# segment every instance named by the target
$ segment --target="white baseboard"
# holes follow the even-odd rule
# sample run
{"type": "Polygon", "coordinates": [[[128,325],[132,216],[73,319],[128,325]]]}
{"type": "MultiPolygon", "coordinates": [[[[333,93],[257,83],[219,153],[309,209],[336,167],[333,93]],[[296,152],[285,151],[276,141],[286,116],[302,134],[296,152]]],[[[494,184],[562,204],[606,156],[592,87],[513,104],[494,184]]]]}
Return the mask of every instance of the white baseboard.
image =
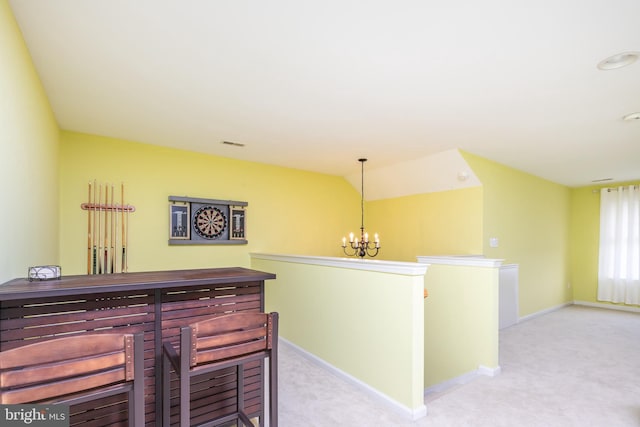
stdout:
{"type": "Polygon", "coordinates": [[[567,302],[562,304],[545,309],[525,316],[519,318],[519,322],[530,320],[532,319],[549,313],[560,309],[569,306],[573,304],[575,302],[567,302]]]}
{"type": "Polygon", "coordinates": [[[362,381],[345,372],[284,338],[280,336],[279,343],[288,346],[309,360],[328,370],[334,374],[361,389],[368,394],[382,401],[398,412],[412,420],[417,420],[427,415],[427,410],[426,405],[422,405],[417,408],[410,408],[404,405],[362,381]]]}
{"type": "Polygon", "coordinates": [[[598,303],[576,300],[573,303],[576,305],[605,309],[623,311],[629,312],[640,313],[640,307],[636,306],[624,305],[604,303],[598,303]]]}
{"type": "Polygon", "coordinates": [[[494,377],[500,374],[501,372],[501,367],[497,366],[493,368],[481,365],[480,365],[477,371],[479,375],[494,377]]]}
{"type": "Polygon", "coordinates": [[[640,313],[640,307],[636,306],[618,304],[608,303],[602,303],[574,300],[575,301],[568,302],[536,312],[519,318],[518,323],[538,317],[560,309],[572,305],[577,305],[597,308],[630,312],[640,313]]]}
{"type": "Polygon", "coordinates": [[[488,376],[493,377],[498,375],[502,372],[500,366],[492,368],[480,365],[477,370],[471,371],[454,378],[450,379],[438,384],[426,388],[424,392],[425,396],[432,394],[435,394],[445,392],[450,389],[457,386],[466,384],[481,376],[488,376]]]}

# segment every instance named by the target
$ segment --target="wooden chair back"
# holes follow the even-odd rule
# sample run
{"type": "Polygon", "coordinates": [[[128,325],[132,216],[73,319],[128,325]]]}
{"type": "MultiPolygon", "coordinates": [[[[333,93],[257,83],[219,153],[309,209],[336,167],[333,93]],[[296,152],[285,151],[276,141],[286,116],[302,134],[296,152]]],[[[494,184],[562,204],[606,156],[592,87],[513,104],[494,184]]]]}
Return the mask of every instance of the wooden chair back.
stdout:
{"type": "Polygon", "coordinates": [[[202,364],[218,362],[237,357],[246,356],[270,350],[273,346],[273,323],[274,315],[260,313],[248,312],[222,316],[201,321],[190,325],[191,342],[190,351],[190,364],[191,368],[202,364]]]}
{"type": "Polygon", "coordinates": [[[129,392],[129,420],[136,418],[138,422],[129,425],[143,425],[144,411],[134,414],[132,410],[135,406],[144,407],[143,371],[143,334],[87,334],[46,340],[0,352],[0,403],[5,404],[36,403],[59,403],[72,404],[105,397],[125,392],[129,392]]]}
{"type": "MultiPolygon", "coordinates": [[[[246,312],[236,312],[231,314],[213,317],[181,328],[180,355],[171,343],[164,343],[165,399],[163,418],[165,423],[170,424],[168,392],[170,388],[169,379],[169,366],[173,367],[180,379],[180,426],[188,426],[190,421],[189,408],[190,382],[189,378],[202,374],[212,372],[234,366],[238,367],[237,410],[234,415],[222,417],[220,422],[225,423],[234,417],[245,425],[253,425],[244,411],[243,373],[243,365],[254,360],[269,359],[269,426],[277,427],[277,359],[278,313],[246,312]]],[[[209,421],[206,425],[217,425],[215,421],[209,421]]]]}

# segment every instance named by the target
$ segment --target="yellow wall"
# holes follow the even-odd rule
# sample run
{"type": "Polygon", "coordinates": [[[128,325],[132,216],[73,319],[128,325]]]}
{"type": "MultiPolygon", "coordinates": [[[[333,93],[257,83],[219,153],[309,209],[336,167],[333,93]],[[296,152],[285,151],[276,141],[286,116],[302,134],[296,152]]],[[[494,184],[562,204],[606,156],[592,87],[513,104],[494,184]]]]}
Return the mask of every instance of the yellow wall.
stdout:
{"type": "Polygon", "coordinates": [[[66,274],[82,274],[86,272],[87,236],[87,212],[80,209],[81,203],[86,202],[89,182],[94,180],[125,185],[125,202],[135,206],[136,212],[130,215],[129,258],[130,271],[157,270],[225,266],[249,266],[248,251],[340,256],[342,235],[359,213],[359,195],[343,178],[137,143],[97,136],[62,131],[60,152],[61,212],[60,235],[61,259],[66,274]],[[247,201],[247,245],[168,246],[168,199],[169,195],[240,201],[247,201]]]}
{"type": "MultiPolygon", "coordinates": [[[[63,132],[61,138],[61,211],[60,234],[61,262],[67,274],[80,274],[86,270],[86,213],[78,207],[86,200],[88,182],[94,179],[105,182],[125,183],[126,201],[136,206],[136,212],[132,215],[129,248],[130,271],[236,265],[248,266],[248,251],[340,256],[339,239],[359,225],[359,195],[343,178],[153,146],[103,137],[67,132],[63,132]],[[249,202],[247,228],[249,244],[238,246],[168,246],[168,195],[240,200],[249,202]]],[[[483,187],[418,195],[366,203],[365,224],[369,232],[379,231],[382,241],[381,260],[415,261],[416,255],[461,254],[480,254],[520,265],[520,317],[572,300],[572,290],[566,286],[570,281],[568,265],[570,192],[567,188],[464,152],[465,157],[483,183],[483,187]],[[488,237],[499,237],[499,248],[489,248],[488,237]]]]}
{"type": "Polygon", "coordinates": [[[499,366],[498,305],[498,282],[499,268],[433,264],[428,267],[425,277],[425,285],[430,295],[424,300],[425,388],[477,371],[481,367],[496,370],[499,366]]]}
{"type": "Polygon", "coordinates": [[[58,172],[57,166],[58,148],[58,128],[46,96],[7,1],[0,0],[0,183],[2,238],[0,242],[0,283],[16,277],[25,277],[29,266],[58,263],[58,172]]]}
{"type": "Polygon", "coordinates": [[[534,176],[468,153],[462,154],[483,184],[483,254],[489,258],[505,259],[505,264],[519,264],[519,316],[523,316],[563,304],[573,299],[572,289],[566,286],[570,281],[569,266],[570,192],[569,188],[534,176]],[[499,245],[496,249],[489,246],[490,237],[498,237],[499,245]]]}
{"type": "Polygon", "coordinates": [[[520,317],[563,304],[573,299],[569,266],[571,194],[569,188],[468,153],[462,155],[482,182],[481,187],[425,194],[368,202],[365,206],[365,225],[370,233],[379,232],[382,244],[380,259],[415,261],[417,255],[447,255],[482,254],[488,258],[504,259],[506,264],[519,264],[519,305],[520,317]],[[498,237],[499,245],[496,249],[489,246],[489,237],[498,237]]]}
{"type": "Polygon", "coordinates": [[[382,248],[380,255],[381,259],[415,262],[418,255],[482,254],[482,223],[483,219],[482,206],[482,186],[464,189],[416,195],[370,202],[366,204],[365,226],[370,233],[378,232],[381,238],[382,248]]]}
{"type": "Polygon", "coordinates": [[[597,300],[599,241],[600,200],[599,189],[603,187],[615,187],[632,184],[640,184],[640,181],[626,183],[614,184],[603,186],[594,186],[571,189],[571,277],[575,300],[594,303],[604,303],[597,300]]]}
{"type": "Polygon", "coordinates": [[[257,257],[252,260],[252,267],[259,270],[274,272],[277,278],[266,282],[266,310],[280,312],[280,334],[290,342],[373,388],[411,413],[418,413],[423,406],[423,362],[424,357],[423,328],[423,275],[379,272],[360,269],[360,260],[351,260],[355,267],[342,267],[308,264],[304,262],[271,260],[257,257]]]}

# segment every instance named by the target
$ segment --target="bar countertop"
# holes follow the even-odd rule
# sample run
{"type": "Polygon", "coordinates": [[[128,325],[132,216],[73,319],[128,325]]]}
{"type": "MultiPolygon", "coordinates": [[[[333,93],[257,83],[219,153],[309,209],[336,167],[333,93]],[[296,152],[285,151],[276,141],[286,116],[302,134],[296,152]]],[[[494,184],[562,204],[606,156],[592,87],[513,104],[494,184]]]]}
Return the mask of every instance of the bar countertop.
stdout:
{"type": "Polygon", "coordinates": [[[227,268],[217,268],[144,272],[121,273],[98,275],[82,275],[64,276],[58,279],[39,281],[30,281],[25,278],[19,278],[0,284],[0,301],[16,300],[27,298],[85,294],[107,292],[128,291],[138,289],[161,289],[174,287],[195,286],[220,283],[261,281],[276,278],[275,274],[258,271],[240,267],[231,267],[227,268]]]}

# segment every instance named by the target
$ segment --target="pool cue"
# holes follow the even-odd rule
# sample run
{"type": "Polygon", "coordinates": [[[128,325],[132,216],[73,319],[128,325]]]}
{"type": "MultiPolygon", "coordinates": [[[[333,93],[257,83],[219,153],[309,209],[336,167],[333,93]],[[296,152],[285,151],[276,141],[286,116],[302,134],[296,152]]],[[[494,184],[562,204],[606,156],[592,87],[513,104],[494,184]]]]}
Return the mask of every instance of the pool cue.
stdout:
{"type": "Polygon", "coordinates": [[[92,202],[91,211],[93,219],[92,246],[92,274],[97,274],[97,259],[96,236],[96,228],[97,230],[96,221],[96,206],[97,188],[97,184],[94,179],[93,186],[93,198],[92,202]]]}
{"type": "Polygon", "coordinates": [[[128,249],[129,243],[129,229],[130,221],[129,223],[131,208],[130,206],[127,202],[126,223],[126,235],[127,249],[125,259],[125,272],[128,272],[128,259],[129,247],[128,249]]]}
{"type": "Polygon", "coordinates": [[[101,262],[102,254],[102,249],[101,244],[102,238],[102,234],[101,230],[102,230],[101,224],[102,218],[101,211],[102,189],[102,184],[100,184],[99,189],[98,201],[99,205],[96,207],[98,216],[97,233],[97,254],[96,254],[98,270],[98,274],[102,274],[102,260],[101,262]]]}
{"type": "MultiPolygon", "coordinates": [[[[128,246],[129,236],[129,226],[130,208],[128,204],[127,205],[126,225],[126,228],[127,244],[128,246]]],[[[125,257],[125,272],[128,272],[128,250],[125,257]]]]}
{"type": "MultiPolygon", "coordinates": [[[[127,257],[126,250],[127,240],[126,238],[128,233],[126,229],[128,225],[125,222],[125,213],[124,208],[125,210],[124,199],[124,183],[121,184],[121,193],[122,215],[122,258],[121,263],[122,261],[121,272],[127,272],[127,257]]],[[[128,221],[128,206],[126,206],[127,212],[126,217],[128,221]]]]}
{"type": "Polygon", "coordinates": [[[119,216],[118,214],[121,209],[121,208],[116,202],[114,216],[115,220],[114,235],[114,250],[113,255],[114,269],[114,273],[116,273],[118,269],[118,256],[117,258],[118,250],[118,238],[119,222],[118,220],[119,216]]]}
{"type": "Polygon", "coordinates": [[[104,249],[104,262],[103,273],[108,275],[108,250],[109,246],[108,237],[109,237],[108,230],[108,195],[109,191],[108,184],[105,184],[104,222],[103,251],[104,249]]]}
{"type": "Polygon", "coordinates": [[[111,260],[110,258],[111,273],[115,273],[115,242],[114,244],[115,238],[115,234],[114,219],[115,215],[114,202],[114,186],[112,183],[111,187],[110,220],[110,226],[111,244],[110,248],[111,260]]]}
{"type": "MultiPolygon", "coordinates": [[[[88,246],[87,261],[87,274],[91,274],[92,260],[92,234],[91,213],[91,209],[89,205],[87,210],[88,214],[87,244],[88,246]]],[[[88,203],[90,206],[91,200],[91,191],[92,189],[91,182],[89,182],[88,187],[88,203]]]]}

